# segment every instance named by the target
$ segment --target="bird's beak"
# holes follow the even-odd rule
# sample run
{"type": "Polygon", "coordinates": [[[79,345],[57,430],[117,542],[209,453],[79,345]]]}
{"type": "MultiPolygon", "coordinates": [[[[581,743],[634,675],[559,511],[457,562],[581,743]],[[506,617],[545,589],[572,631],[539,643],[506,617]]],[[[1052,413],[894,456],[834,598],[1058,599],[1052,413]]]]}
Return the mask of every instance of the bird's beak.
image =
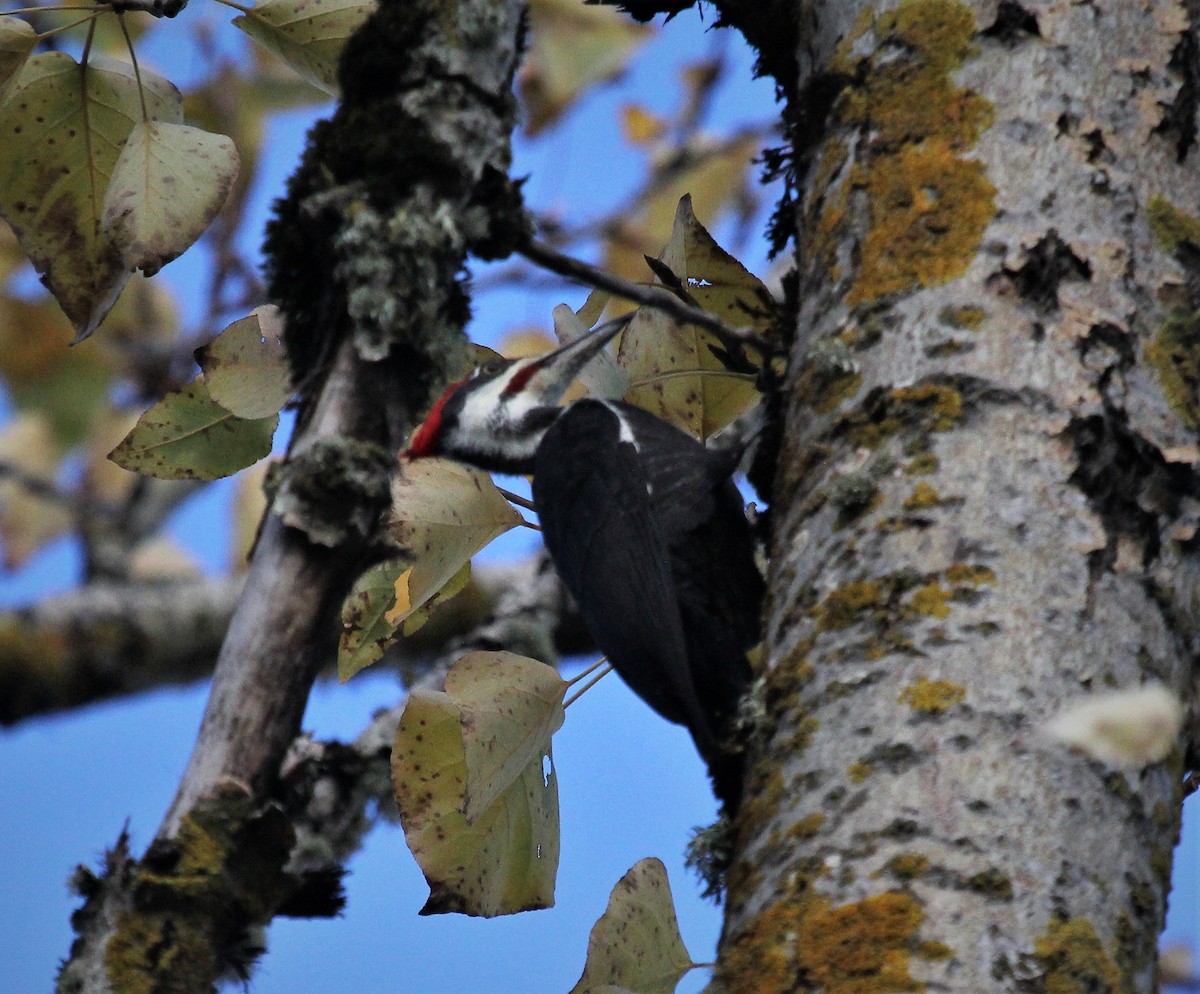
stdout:
{"type": "Polygon", "coordinates": [[[587,335],[582,336],[539,358],[531,366],[531,372],[526,384],[544,404],[553,404],[558,402],[571,384],[585,367],[632,319],[633,311],[601,326],[587,335]]]}

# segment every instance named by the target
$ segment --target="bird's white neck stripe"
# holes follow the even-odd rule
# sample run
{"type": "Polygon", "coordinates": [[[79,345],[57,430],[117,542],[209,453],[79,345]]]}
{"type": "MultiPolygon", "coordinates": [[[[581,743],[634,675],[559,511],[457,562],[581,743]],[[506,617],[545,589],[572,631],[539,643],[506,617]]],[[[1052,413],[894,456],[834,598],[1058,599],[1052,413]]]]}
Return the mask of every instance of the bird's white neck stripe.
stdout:
{"type": "Polygon", "coordinates": [[[618,441],[630,444],[637,452],[641,452],[641,447],[634,434],[630,425],[619,408],[604,400],[599,401],[613,414],[617,421],[619,430],[618,441]]]}

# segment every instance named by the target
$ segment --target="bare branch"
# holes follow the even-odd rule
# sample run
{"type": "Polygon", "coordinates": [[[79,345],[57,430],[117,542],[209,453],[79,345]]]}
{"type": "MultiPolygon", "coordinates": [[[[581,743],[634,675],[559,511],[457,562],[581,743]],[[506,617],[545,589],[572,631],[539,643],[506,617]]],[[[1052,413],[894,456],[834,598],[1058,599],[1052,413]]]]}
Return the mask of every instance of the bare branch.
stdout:
{"type": "Polygon", "coordinates": [[[143,582],[95,582],[27,608],[0,613],[0,631],[7,633],[0,647],[0,724],[9,725],[34,715],[65,709],[162,685],[194,681],[210,673],[242,585],[241,578],[143,582]]]}

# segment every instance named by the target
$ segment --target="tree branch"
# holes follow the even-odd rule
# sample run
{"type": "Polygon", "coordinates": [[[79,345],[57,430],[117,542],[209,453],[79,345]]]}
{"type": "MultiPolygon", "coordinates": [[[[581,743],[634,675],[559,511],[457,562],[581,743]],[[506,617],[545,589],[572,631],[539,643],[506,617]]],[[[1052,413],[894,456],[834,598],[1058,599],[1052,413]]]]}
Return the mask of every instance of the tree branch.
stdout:
{"type": "Polygon", "coordinates": [[[0,613],[0,725],[10,725],[29,717],[70,708],[163,685],[191,682],[209,675],[243,584],[241,578],[135,582],[98,581],[22,609],[0,613]]]}
{"type": "Polygon", "coordinates": [[[518,245],[518,251],[532,262],[560,275],[608,292],[639,304],[657,309],[680,321],[696,325],[713,333],[725,343],[735,346],[750,344],[766,349],[766,345],[754,332],[752,327],[732,328],[710,313],[681,299],[664,288],[635,283],[595,266],[565,254],[545,243],[531,238],[518,245]]]}

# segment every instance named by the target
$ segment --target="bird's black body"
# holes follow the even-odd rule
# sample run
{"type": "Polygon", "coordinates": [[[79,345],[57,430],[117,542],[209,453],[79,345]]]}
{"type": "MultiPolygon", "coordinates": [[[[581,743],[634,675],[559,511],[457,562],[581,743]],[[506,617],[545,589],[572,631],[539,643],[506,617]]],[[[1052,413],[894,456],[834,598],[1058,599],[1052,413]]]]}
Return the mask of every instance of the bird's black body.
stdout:
{"type": "Polygon", "coordinates": [[[531,368],[522,364],[559,362],[566,367],[567,383],[598,347],[575,344],[541,359],[490,365],[449,391],[414,437],[409,456],[444,454],[487,469],[534,474],[533,494],[547,548],[599,648],[628,685],[661,716],[687,727],[710,770],[717,795],[734,811],[741,797],[741,757],[729,744],[731,718],[752,676],[746,653],[757,642],[763,581],[753,559],[753,543],[740,496],[731,479],[735,458],[709,450],[686,433],[640,408],[612,401],[584,399],[562,408],[506,401],[537,385],[547,366],[531,368]],[[493,399],[497,408],[513,403],[509,418],[491,410],[493,399]],[[479,411],[469,409],[475,398],[481,399],[479,411]]]}
{"type": "Polygon", "coordinates": [[[534,473],[534,498],[547,547],[566,586],[577,601],[589,632],[626,683],[664,718],[689,728],[725,799],[734,791],[730,754],[722,746],[734,708],[752,677],[745,652],[758,641],[758,614],[763,582],[751,556],[752,542],[741,499],[729,476],[733,466],[680,430],[638,407],[583,399],[569,406],[548,429],[537,451],[534,473]]]}

